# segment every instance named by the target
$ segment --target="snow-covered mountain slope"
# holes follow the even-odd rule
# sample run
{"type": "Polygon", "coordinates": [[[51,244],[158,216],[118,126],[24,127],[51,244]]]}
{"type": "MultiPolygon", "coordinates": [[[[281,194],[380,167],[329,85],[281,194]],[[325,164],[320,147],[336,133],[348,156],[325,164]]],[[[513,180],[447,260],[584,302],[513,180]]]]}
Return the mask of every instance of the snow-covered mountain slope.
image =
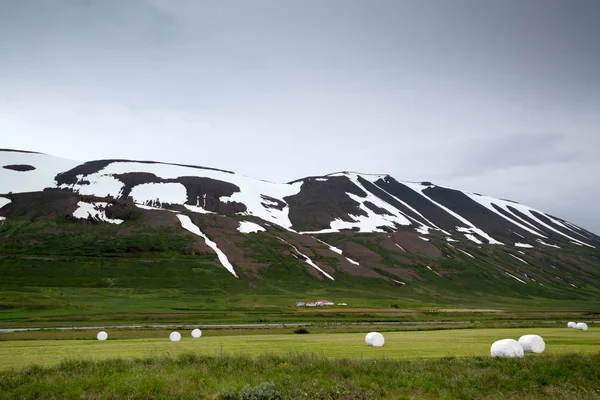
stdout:
{"type": "Polygon", "coordinates": [[[387,175],[373,175],[345,172],[306,178],[289,183],[278,184],[251,178],[232,172],[200,167],[160,163],[123,160],[104,160],[81,163],[40,154],[0,150],[0,195],[53,189],[106,199],[129,199],[144,207],[165,208],[180,204],[191,213],[253,216],[291,231],[310,235],[336,233],[347,231],[370,232],[413,232],[426,239],[429,234],[449,240],[466,240],[474,243],[498,246],[546,246],[555,248],[571,244],[592,248],[600,246],[600,238],[570,223],[521,204],[434,185],[428,182],[419,183],[398,181],[387,175]]]}
{"type": "Polygon", "coordinates": [[[55,178],[58,173],[71,169],[80,164],[81,162],[54,157],[44,154],[0,149],[0,193],[17,193],[41,191],[46,188],[56,186],[55,178]]]}

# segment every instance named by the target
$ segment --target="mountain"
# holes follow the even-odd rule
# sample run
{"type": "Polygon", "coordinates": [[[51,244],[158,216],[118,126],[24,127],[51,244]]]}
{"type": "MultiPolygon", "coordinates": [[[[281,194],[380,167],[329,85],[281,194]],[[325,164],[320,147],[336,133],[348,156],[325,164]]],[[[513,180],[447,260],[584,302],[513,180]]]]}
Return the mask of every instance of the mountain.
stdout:
{"type": "MultiPolygon", "coordinates": [[[[456,300],[465,297],[476,299],[480,294],[504,297],[527,296],[538,298],[580,298],[596,295],[600,280],[600,237],[562,219],[518,203],[423,182],[401,182],[388,175],[341,172],[280,184],[254,179],[228,171],[204,167],[146,161],[121,160],[73,161],[31,152],[0,150],[0,237],[0,256],[4,260],[67,257],[139,257],[160,258],[168,253],[197,260],[200,265],[227,273],[212,283],[201,282],[201,287],[221,286],[225,280],[239,279],[242,290],[259,290],[266,285],[274,286],[274,293],[291,290],[295,296],[299,287],[320,288],[332,294],[336,290],[359,290],[361,296],[375,288],[386,298],[426,299],[433,302],[444,293],[456,300]],[[93,238],[93,243],[79,243],[82,233],[93,238]],[[71,248],[65,248],[65,240],[71,240],[71,248]]],[[[13,285],[11,290],[21,290],[26,285],[38,286],[42,283],[20,277],[21,285],[13,285]]],[[[119,276],[109,277],[98,275],[94,284],[110,279],[118,283],[119,276]]],[[[2,274],[19,273],[2,270],[2,274]]]]}

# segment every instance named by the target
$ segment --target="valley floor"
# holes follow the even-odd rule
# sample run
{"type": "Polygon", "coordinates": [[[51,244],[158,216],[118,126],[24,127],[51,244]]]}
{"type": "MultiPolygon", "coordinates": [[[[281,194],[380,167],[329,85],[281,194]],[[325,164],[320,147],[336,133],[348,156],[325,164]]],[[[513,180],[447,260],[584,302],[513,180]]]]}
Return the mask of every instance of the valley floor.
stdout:
{"type": "Polygon", "coordinates": [[[182,336],[181,342],[169,342],[167,330],[109,331],[109,341],[95,341],[95,331],[76,332],[78,339],[57,336],[51,340],[52,331],[20,333],[43,336],[20,337],[0,336],[0,398],[126,398],[308,399],[487,398],[598,398],[600,394],[600,332],[593,328],[586,332],[566,328],[454,329],[449,330],[384,332],[386,343],[382,348],[367,347],[364,338],[370,327],[365,327],[364,332],[294,334],[292,330],[265,333],[248,331],[225,334],[204,330],[201,339],[192,339],[189,330],[179,330],[182,336]],[[527,354],[523,360],[491,359],[489,353],[490,344],[497,339],[514,338],[531,333],[540,334],[547,343],[544,354],[527,354]]]}

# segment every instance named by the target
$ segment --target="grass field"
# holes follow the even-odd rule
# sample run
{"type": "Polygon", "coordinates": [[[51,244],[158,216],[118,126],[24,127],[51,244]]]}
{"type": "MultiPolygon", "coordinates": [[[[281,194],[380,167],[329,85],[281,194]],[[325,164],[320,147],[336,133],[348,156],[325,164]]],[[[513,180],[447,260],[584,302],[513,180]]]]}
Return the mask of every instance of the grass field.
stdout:
{"type": "Polygon", "coordinates": [[[359,333],[330,333],[298,335],[293,333],[281,334],[255,334],[224,336],[211,336],[211,331],[205,331],[201,339],[192,339],[189,331],[181,331],[183,339],[179,342],[169,342],[168,331],[146,331],[143,338],[133,340],[134,333],[125,331],[109,332],[109,340],[104,342],[95,340],[95,332],[87,332],[88,340],[12,340],[0,341],[0,368],[24,367],[34,364],[45,366],[54,365],[66,359],[78,361],[84,360],[99,361],[117,357],[127,359],[167,356],[177,356],[188,353],[207,356],[277,354],[281,355],[298,354],[309,354],[332,358],[379,358],[402,359],[488,356],[491,344],[496,340],[506,338],[518,339],[520,335],[532,333],[538,334],[545,338],[547,349],[544,355],[527,355],[532,358],[571,353],[592,354],[600,352],[600,330],[592,329],[586,332],[565,328],[540,328],[530,329],[521,328],[517,329],[461,329],[430,331],[396,332],[385,332],[386,345],[380,349],[366,346],[364,338],[367,331],[359,333]]]}

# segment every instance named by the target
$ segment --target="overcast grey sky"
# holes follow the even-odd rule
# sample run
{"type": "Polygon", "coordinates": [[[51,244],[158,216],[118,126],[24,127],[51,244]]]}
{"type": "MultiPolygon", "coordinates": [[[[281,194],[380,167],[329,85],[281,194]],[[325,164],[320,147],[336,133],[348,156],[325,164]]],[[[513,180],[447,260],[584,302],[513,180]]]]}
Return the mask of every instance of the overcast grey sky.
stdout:
{"type": "Polygon", "coordinates": [[[281,181],[345,170],[390,174],[400,180],[428,180],[434,183],[516,200],[562,217],[598,233],[600,227],[600,1],[594,0],[277,0],[0,0],[0,147],[34,150],[73,159],[126,158],[188,163],[228,169],[267,180],[281,181]]]}

